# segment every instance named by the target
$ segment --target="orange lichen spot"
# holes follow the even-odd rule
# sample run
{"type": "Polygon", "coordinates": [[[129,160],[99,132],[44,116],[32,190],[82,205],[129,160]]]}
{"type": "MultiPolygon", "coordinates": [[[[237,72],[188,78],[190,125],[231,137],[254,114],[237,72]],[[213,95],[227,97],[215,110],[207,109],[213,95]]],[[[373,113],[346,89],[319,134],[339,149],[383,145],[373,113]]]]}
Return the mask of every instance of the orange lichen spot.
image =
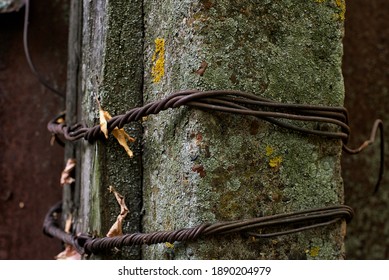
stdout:
{"type": "Polygon", "coordinates": [[[208,63],[206,61],[202,61],[200,66],[198,70],[194,72],[197,74],[201,76],[203,76],[208,66],[208,63]]]}
{"type": "Polygon", "coordinates": [[[200,176],[202,178],[206,176],[206,172],[204,168],[201,164],[196,164],[192,167],[192,171],[197,172],[200,176]]]}
{"type": "Polygon", "coordinates": [[[156,83],[160,82],[165,73],[164,69],[165,67],[165,40],[162,38],[159,38],[155,39],[155,50],[152,58],[152,62],[155,64],[152,67],[152,72],[153,82],[156,83]]]}
{"type": "Polygon", "coordinates": [[[200,145],[203,139],[203,137],[201,133],[197,133],[196,136],[196,145],[200,145]]]}

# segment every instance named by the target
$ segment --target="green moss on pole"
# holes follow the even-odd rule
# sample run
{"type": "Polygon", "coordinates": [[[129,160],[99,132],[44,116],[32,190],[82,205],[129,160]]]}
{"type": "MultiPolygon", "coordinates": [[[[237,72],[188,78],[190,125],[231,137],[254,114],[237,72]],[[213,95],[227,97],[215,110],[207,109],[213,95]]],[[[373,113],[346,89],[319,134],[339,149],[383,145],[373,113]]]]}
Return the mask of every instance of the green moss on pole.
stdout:
{"type": "MultiPolygon", "coordinates": [[[[148,232],[194,226],[200,223],[249,218],[342,203],[343,193],[339,162],[342,142],[292,132],[251,117],[181,108],[149,117],[144,123],[144,162],[143,197],[145,212],[143,230],[148,232]]],[[[344,91],[341,69],[343,22],[339,16],[343,8],[338,5],[341,1],[256,1],[187,1],[145,1],[144,98],[146,102],[159,99],[175,91],[185,89],[238,89],[284,102],[330,105],[343,105],[344,91]],[[164,43],[164,53],[157,68],[158,42],[164,43]],[[156,70],[162,68],[164,73],[155,79],[156,70]]],[[[147,259],[173,258],[178,259],[340,259],[344,257],[342,224],[276,238],[260,240],[238,234],[183,243],[152,245],[143,247],[143,257],[147,259]]],[[[314,122],[306,126],[315,127],[314,122]]]]}

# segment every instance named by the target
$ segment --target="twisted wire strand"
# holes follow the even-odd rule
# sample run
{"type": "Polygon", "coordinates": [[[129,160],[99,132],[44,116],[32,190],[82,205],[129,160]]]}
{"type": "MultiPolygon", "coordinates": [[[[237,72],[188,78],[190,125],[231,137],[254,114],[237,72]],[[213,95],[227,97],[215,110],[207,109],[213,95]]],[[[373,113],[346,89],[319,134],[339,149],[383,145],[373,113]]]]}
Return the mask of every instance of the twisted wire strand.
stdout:
{"type": "MultiPolygon", "coordinates": [[[[172,94],[159,101],[151,102],[141,107],[133,108],[124,114],[113,117],[107,124],[108,132],[112,131],[116,127],[121,128],[128,123],[140,120],[143,117],[153,114],[157,114],[161,111],[186,106],[207,110],[213,110],[230,113],[254,116],[284,127],[302,132],[342,139],[346,144],[350,130],[348,123],[348,114],[346,109],[342,107],[321,106],[315,105],[282,103],[269,100],[252,94],[239,91],[229,90],[214,90],[208,91],[184,90],[172,94]],[[341,132],[322,131],[313,129],[309,129],[292,125],[276,119],[286,119],[307,122],[318,122],[334,124],[341,128],[341,132]]],[[[101,137],[101,132],[99,124],[89,129],[81,124],[70,127],[66,125],[54,126],[58,125],[54,119],[49,123],[48,128],[53,134],[59,134],[64,136],[66,140],[73,141],[83,138],[92,143],[101,137]]],[[[63,117],[62,113],[59,117],[63,117]]]]}
{"type": "MultiPolygon", "coordinates": [[[[151,102],[141,107],[136,107],[121,115],[114,116],[107,124],[108,132],[112,131],[116,127],[121,128],[128,123],[140,120],[143,117],[153,114],[157,114],[164,110],[176,108],[183,106],[193,107],[205,110],[210,110],[243,115],[251,115],[283,127],[302,132],[335,138],[340,138],[346,144],[349,138],[350,130],[348,123],[348,114],[346,109],[342,107],[323,106],[302,104],[291,104],[272,101],[252,94],[239,91],[229,90],[225,90],[221,91],[217,90],[209,91],[185,90],[174,93],[161,100],[151,102]],[[313,122],[333,124],[339,127],[341,131],[324,131],[313,129],[309,129],[285,122],[282,120],[293,120],[305,122],[313,122]]],[[[56,135],[63,135],[66,140],[73,141],[83,138],[92,143],[101,137],[102,133],[99,125],[89,128],[81,124],[77,124],[70,127],[62,123],[57,123],[57,118],[64,118],[64,113],[49,122],[48,127],[49,131],[56,135]]],[[[347,152],[352,149],[346,149],[347,152]]],[[[361,150],[366,146],[362,146],[361,150]]]]}
{"type": "Polygon", "coordinates": [[[50,237],[54,237],[60,240],[65,243],[73,246],[79,253],[83,254],[84,250],[82,246],[80,246],[80,240],[74,236],[68,233],[61,229],[59,224],[60,218],[60,214],[62,211],[62,201],[59,201],[49,209],[44,219],[43,228],[43,233],[50,237]]]}
{"type": "Polygon", "coordinates": [[[241,220],[211,223],[204,223],[194,227],[168,231],[161,231],[149,233],[132,233],[114,237],[94,238],[85,234],[74,235],[64,232],[59,226],[58,217],[62,210],[61,205],[61,201],[51,208],[46,215],[43,228],[44,233],[49,236],[55,237],[68,244],[73,245],[80,254],[97,254],[115,248],[119,249],[126,246],[159,244],[158,243],[168,242],[172,243],[176,241],[194,241],[200,238],[211,236],[245,232],[249,235],[261,238],[267,238],[300,232],[329,225],[343,220],[349,223],[354,215],[353,209],[346,205],[342,205],[330,206],[307,210],[300,211],[241,220]]]}
{"type": "MultiPolygon", "coordinates": [[[[373,143],[379,130],[380,134],[380,165],[378,177],[375,187],[375,193],[377,192],[383,176],[384,168],[384,141],[383,124],[380,118],[376,120],[371,131],[370,138],[354,149],[347,146],[348,141],[351,133],[348,121],[348,113],[346,108],[338,106],[327,106],[303,104],[283,103],[264,98],[250,93],[234,90],[212,90],[208,91],[190,90],[184,90],[173,93],[161,100],[151,102],[141,107],[136,107],[131,109],[124,114],[115,116],[106,123],[109,133],[116,127],[121,128],[129,123],[137,121],[148,115],[157,114],[162,111],[185,106],[211,111],[215,111],[236,114],[253,116],[278,126],[301,133],[314,135],[331,138],[341,139],[344,152],[351,154],[356,154],[360,152],[373,143]],[[304,123],[309,122],[321,123],[335,125],[338,129],[325,130],[313,129],[307,127],[286,121],[287,119],[304,123]]],[[[101,130],[99,124],[89,128],[82,124],[77,124],[70,126],[63,122],[59,123],[57,119],[64,119],[65,115],[62,113],[48,123],[47,128],[54,135],[56,140],[61,144],[61,137],[69,141],[75,141],[83,138],[91,143],[103,137],[101,130]]]]}

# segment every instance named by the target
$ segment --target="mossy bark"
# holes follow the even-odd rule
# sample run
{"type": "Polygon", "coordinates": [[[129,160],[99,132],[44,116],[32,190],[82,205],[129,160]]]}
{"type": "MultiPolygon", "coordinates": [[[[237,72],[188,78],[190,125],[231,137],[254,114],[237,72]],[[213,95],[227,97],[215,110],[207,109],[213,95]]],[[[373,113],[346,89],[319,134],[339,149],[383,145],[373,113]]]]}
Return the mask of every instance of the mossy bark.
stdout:
{"type": "MultiPolygon", "coordinates": [[[[340,167],[341,142],[292,132],[251,117],[181,108],[150,116],[144,123],[144,162],[143,197],[145,213],[143,221],[143,231],[148,232],[189,227],[205,222],[240,219],[343,203],[343,190],[340,167]]],[[[157,100],[175,91],[185,89],[238,89],[284,102],[330,105],[342,105],[344,96],[343,81],[341,71],[344,1],[289,1],[211,1],[145,0],[144,102],[157,100]]],[[[277,238],[259,240],[236,234],[214,238],[206,238],[193,242],[175,243],[173,248],[164,244],[143,246],[143,259],[174,259],[340,259],[344,257],[342,224],[335,225],[277,238]]]]}
{"type": "MultiPolygon", "coordinates": [[[[112,115],[123,113],[129,108],[142,105],[142,91],[143,71],[142,52],[143,42],[142,1],[135,0],[129,1],[84,1],[83,8],[82,81],[82,118],[90,126],[98,124],[99,113],[97,99],[100,100],[101,106],[112,115]]],[[[80,230],[101,237],[106,235],[111,225],[115,222],[120,210],[114,195],[109,193],[108,188],[111,185],[126,198],[126,203],[129,209],[129,213],[123,225],[123,232],[135,232],[140,231],[141,193],[141,167],[140,144],[142,127],[138,122],[125,127],[128,134],[137,139],[131,147],[135,155],[131,159],[111,134],[107,140],[98,141],[94,146],[84,142],[81,150],[81,177],[80,184],[81,188],[80,215],[80,230]]],[[[124,248],[121,252],[102,256],[102,258],[124,258],[137,259],[141,256],[139,248],[124,248]]]]}

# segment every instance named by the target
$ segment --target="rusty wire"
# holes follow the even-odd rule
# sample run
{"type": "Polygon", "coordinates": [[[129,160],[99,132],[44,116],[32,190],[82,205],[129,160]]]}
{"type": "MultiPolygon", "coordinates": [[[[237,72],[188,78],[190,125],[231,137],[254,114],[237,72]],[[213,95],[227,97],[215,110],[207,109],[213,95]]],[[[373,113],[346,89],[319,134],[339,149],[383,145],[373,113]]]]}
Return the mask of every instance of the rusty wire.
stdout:
{"type": "Polygon", "coordinates": [[[330,206],[313,209],[253,218],[249,219],[233,221],[210,223],[204,223],[194,227],[168,231],[161,231],[150,233],[132,233],[114,237],[95,238],[84,234],[78,235],[74,235],[67,233],[60,229],[58,220],[62,210],[61,201],[50,209],[45,218],[43,229],[44,233],[51,237],[55,237],[67,244],[71,245],[81,254],[98,254],[108,250],[116,248],[119,249],[125,246],[144,245],[156,244],[166,242],[172,243],[178,241],[194,241],[204,237],[244,232],[249,236],[254,236],[258,238],[267,238],[290,234],[328,225],[338,222],[343,221],[349,222],[353,217],[354,213],[351,207],[344,205],[330,206]]]}
{"type": "MultiPolygon", "coordinates": [[[[124,114],[112,117],[107,124],[109,133],[116,127],[121,128],[128,123],[140,120],[144,117],[153,114],[157,114],[161,111],[186,106],[211,111],[253,116],[282,127],[302,133],[337,139],[341,139],[344,151],[353,154],[359,153],[374,142],[377,132],[381,131],[381,161],[379,177],[375,188],[377,192],[383,173],[384,146],[383,135],[383,125],[381,120],[376,120],[369,139],[356,149],[349,148],[347,145],[350,135],[347,110],[343,107],[322,106],[301,104],[294,104],[277,102],[248,93],[231,90],[218,90],[208,91],[187,90],[174,93],[161,100],[148,103],[144,106],[133,108],[124,114]],[[328,124],[325,130],[320,130],[320,126],[310,126],[306,124],[312,122],[319,124],[328,124]]],[[[330,206],[320,208],[235,221],[206,223],[190,228],[185,228],[177,230],[148,233],[132,233],[121,236],[113,237],[94,238],[85,234],[75,235],[67,233],[59,228],[58,217],[62,210],[60,202],[52,208],[46,216],[44,224],[44,231],[47,235],[56,237],[64,242],[73,246],[81,253],[96,254],[114,248],[122,248],[123,246],[148,245],[165,242],[186,241],[191,241],[208,236],[245,232],[246,234],[260,238],[266,238],[299,232],[332,224],[344,220],[348,222],[354,217],[352,208],[344,205],[330,206]]],[[[56,138],[58,142],[62,144],[62,139],[69,141],[75,141],[83,138],[92,143],[103,137],[100,126],[87,127],[80,123],[68,126],[65,121],[65,114],[63,113],[49,122],[48,129],[56,138]]]]}
{"type": "MultiPolygon", "coordinates": [[[[331,138],[341,139],[343,144],[343,150],[348,153],[353,154],[357,154],[374,142],[378,129],[380,132],[380,167],[377,181],[375,187],[375,192],[377,192],[383,175],[384,167],[384,143],[383,124],[381,120],[377,119],[374,124],[371,133],[370,138],[357,148],[353,149],[348,147],[347,144],[350,137],[350,129],[348,119],[348,112],[344,107],[286,103],[277,102],[253,94],[235,90],[212,90],[208,91],[190,90],[182,90],[174,93],[158,101],[151,102],[141,107],[133,108],[124,114],[115,116],[107,122],[107,126],[109,133],[116,127],[121,128],[125,125],[131,122],[138,121],[143,117],[166,110],[186,106],[206,110],[253,116],[281,127],[296,131],[302,133],[331,138]],[[329,124],[322,131],[318,125],[311,128],[305,124],[309,122],[319,124],[329,124]],[[293,120],[293,123],[287,120],[293,120]]],[[[91,143],[103,137],[100,126],[87,127],[81,123],[69,125],[64,122],[65,114],[63,113],[49,122],[48,129],[55,137],[60,144],[62,142],[61,137],[69,141],[74,141],[83,138],[91,143]]]]}

